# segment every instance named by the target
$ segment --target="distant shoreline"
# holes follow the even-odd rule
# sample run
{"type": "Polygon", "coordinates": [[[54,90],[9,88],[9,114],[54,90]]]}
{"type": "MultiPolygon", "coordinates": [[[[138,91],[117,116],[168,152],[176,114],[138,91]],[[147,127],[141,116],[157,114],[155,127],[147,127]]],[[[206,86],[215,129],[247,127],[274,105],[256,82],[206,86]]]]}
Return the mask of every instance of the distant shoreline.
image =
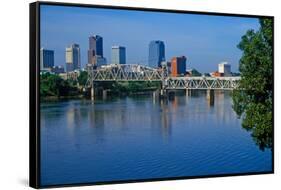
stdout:
{"type": "MultiPolygon", "coordinates": [[[[90,100],[90,96],[87,96],[83,94],[80,94],[78,95],[60,96],[61,97],[55,96],[48,96],[42,97],[41,96],[40,101],[46,102],[51,101],[65,100],[78,99],[86,99],[90,100]]],[[[118,94],[116,93],[107,95],[109,96],[107,97],[123,97],[128,96],[145,95],[152,95],[152,94],[154,90],[145,90],[147,91],[131,92],[126,92],[118,94]]],[[[98,98],[102,98],[102,96],[97,96],[98,98]]]]}

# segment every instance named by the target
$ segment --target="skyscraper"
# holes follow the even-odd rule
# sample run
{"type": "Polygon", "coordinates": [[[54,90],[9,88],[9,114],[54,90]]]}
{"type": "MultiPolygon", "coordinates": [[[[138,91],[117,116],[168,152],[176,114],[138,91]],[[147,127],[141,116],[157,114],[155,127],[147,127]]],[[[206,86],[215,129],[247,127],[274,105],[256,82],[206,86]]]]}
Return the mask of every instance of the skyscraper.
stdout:
{"type": "Polygon", "coordinates": [[[173,77],[178,77],[176,76],[182,75],[186,73],[186,57],[184,56],[180,56],[182,57],[173,57],[171,61],[171,73],[173,77]]]}
{"type": "Polygon", "coordinates": [[[54,65],[54,52],[53,50],[49,50],[42,48],[40,50],[40,70],[41,70],[53,67],[54,65]]]}
{"type": "Polygon", "coordinates": [[[111,63],[114,64],[126,64],[126,48],[121,46],[112,46],[111,57],[111,63]]]}
{"type": "Polygon", "coordinates": [[[161,67],[161,62],[164,61],[165,61],[165,46],[163,41],[151,41],[149,44],[149,51],[148,62],[150,67],[155,67],[153,68],[160,67],[161,67]]]}
{"type": "Polygon", "coordinates": [[[101,36],[95,35],[89,37],[89,42],[88,59],[88,64],[92,64],[96,65],[97,63],[97,59],[103,58],[103,38],[101,36]]]}
{"type": "Polygon", "coordinates": [[[66,49],[66,55],[65,53],[66,59],[66,72],[75,71],[73,70],[79,69],[81,68],[80,55],[80,48],[78,44],[73,44],[69,46],[66,49]]]}

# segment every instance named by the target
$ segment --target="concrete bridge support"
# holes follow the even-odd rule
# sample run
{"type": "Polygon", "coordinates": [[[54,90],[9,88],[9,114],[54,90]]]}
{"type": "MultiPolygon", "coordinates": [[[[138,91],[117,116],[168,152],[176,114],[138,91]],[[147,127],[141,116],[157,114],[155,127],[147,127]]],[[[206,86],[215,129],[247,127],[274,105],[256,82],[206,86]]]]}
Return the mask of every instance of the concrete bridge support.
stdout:
{"type": "Polygon", "coordinates": [[[208,101],[208,104],[211,106],[215,105],[214,104],[215,99],[214,94],[214,90],[212,89],[207,89],[206,97],[208,101]]]}
{"type": "Polygon", "coordinates": [[[90,91],[91,96],[91,100],[94,101],[95,99],[95,92],[94,85],[92,85],[91,88],[91,93],[90,91]]]}
{"type": "Polygon", "coordinates": [[[153,100],[158,100],[160,96],[160,94],[159,89],[158,89],[154,91],[153,94],[153,100]]]}
{"type": "Polygon", "coordinates": [[[167,90],[165,89],[161,89],[160,92],[160,96],[163,98],[167,96],[167,90]]]}
{"type": "Polygon", "coordinates": [[[191,89],[188,89],[188,87],[185,91],[187,97],[190,96],[191,96],[191,89]]]}
{"type": "Polygon", "coordinates": [[[102,90],[102,96],[103,100],[106,100],[107,98],[108,90],[102,90]]]}
{"type": "Polygon", "coordinates": [[[161,90],[158,89],[154,91],[153,94],[153,99],[156,100],[163,99],[167,99],[169,94],[167,90],[168,89],[159,89],[161,90]]]}
{"type": "Polygon", "coordinates": [[[160,95],[163,97],[166,96],[166,90],[165,89],[161,89],[160,91],[160,95]]]}

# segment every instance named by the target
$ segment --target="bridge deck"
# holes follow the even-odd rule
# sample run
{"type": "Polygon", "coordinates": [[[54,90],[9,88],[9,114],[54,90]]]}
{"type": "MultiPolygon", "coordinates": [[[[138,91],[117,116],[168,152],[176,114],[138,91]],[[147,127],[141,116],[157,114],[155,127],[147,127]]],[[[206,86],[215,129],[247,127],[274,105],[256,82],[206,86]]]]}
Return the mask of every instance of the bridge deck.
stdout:
{"type": "Polygon", "coordinates": [[[237,88],[239,83],[240,77],[171,77],[165,72],[161,69],[155,69],[140,65],[110,65],[103,68],[95,70],[90,70],[88,73],[90,82],[113,81],[160,81],[166,89],[227,89],[232,89],[237,88]]]}

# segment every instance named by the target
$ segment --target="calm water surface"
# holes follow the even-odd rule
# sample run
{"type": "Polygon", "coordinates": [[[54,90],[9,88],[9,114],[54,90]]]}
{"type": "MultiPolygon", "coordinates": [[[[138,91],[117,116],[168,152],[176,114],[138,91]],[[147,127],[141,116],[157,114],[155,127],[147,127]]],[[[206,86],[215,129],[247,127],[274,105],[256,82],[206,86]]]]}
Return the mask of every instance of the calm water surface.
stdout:
{"type": "Polygon", "coordinates": [[[272,171],[272,159],[270,150],[261,151],[251,138],[250,133],[241,128],[241,122],[232,109],[231,98],[227,92],[216,92],[213,106],[207,99],[205,92],[199,92],[194,96],[176,95],[174,99],[167,102],[153,100],[152,96],[127,97],[110,100],[92,102],[88,100],[73,100],[45,103],[41,103],[41,185],[80,183],[120,180],[146,179],[157,178],[221,174],[272,171]]]}

